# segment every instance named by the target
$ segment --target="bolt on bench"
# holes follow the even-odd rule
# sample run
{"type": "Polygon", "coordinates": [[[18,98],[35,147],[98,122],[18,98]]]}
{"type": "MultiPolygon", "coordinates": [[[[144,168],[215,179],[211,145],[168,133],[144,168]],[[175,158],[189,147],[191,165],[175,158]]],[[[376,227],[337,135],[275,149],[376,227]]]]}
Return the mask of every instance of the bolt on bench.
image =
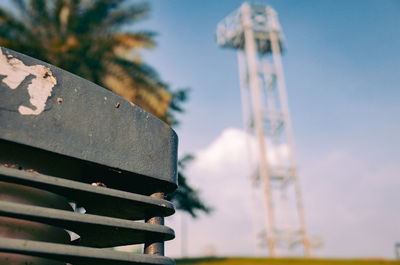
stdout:
{"type": "Polygon", "coordinates": [[[177,165],[177,136],[171,128],[150,114],[109,91],[79,77],[51,65],[5,48],[0,48],[0,264],[5,265],[51,265],[67,264],[78,265],[174,264],[173,260],[164,256],[164,241],[174,239],[174,231],[164,225],[164,217],[172,215],[175,211],[173,205],[164,199],[164,195],[176,189],[177,165]],[[144,244],[144,254],[136,254],[114,250],[113,247],[132,244],[144,244]]]}

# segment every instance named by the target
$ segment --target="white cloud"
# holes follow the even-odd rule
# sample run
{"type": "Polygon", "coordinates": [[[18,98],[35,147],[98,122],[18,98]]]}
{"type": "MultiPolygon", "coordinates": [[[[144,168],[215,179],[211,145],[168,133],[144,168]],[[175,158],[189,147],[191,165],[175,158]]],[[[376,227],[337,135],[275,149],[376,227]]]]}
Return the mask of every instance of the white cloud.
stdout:
{"type": "MultiPolygon", "coordinates": [[[[313,253],[330,256],[361,256],[365,257],[376,256],[393,258],[394,243],[400,240],[400,230],[398,225],[400,221],[399,207],[400,195],[397,191],[400,184],[397,174],[400,170],[399,165],[378,165],[365,162],[362,157],[358,158],[344,151],[331,151],[327,150],[326,154],[305,164],[301,165],[300,182],[304,198],[307,226],[311,235],[319,235],[324,239],[325,247],[313,253]]],[[[247,256],[256,255],[252,225],[260,226],[262,222],[254,223],[252,219],[252,205],[246,142],[246,135],[241,129],[227,128],[209,146],[195,153],[196,159],[188,169],[187,173],[191,185],[201,190],[201,197],[216,209],[211,216],[202,216],[195,221],[185,215],[184,219],[187,227],[187,255],[192,256],[201,256],[212,250],[218,255],[247,256]]],[[[181,213],[167,219],[167,223],[176,230],[177,239],[167,243],[167,255],[176,257],[181,255],[182,230],[181,213]]],[[[258,210],[259,217],[263,210],[258,210]]],[[[280,146],[284,151],[286,147],[280,146]]]]}
{"type": "MultiPolygon", "coordinates": [[[[201,196],[204,200],[215,208],[214,212],[209,216],[203,216],[198,220],[193,220],[187,217],[188,227],[188,253],[192,256],[202,256],[212,245],[218,255],[225,255],[252,254],[251,210],[249,201],[250,197],[250,182],[248,177],[248,162],[247,164],[245,133],[237,129],[225,129],[219,137],[206,148],[196,153],[196,159],[189,168],[187,174],[190,178],[190,184],[201,190],[201,196]]],[[[176,228],[177,237],[174,241],[167,243],[167,250],[169,255],[176,256],[180,256],[180,236],[181,216],[173,217],[171,226],[176,228]]]]}

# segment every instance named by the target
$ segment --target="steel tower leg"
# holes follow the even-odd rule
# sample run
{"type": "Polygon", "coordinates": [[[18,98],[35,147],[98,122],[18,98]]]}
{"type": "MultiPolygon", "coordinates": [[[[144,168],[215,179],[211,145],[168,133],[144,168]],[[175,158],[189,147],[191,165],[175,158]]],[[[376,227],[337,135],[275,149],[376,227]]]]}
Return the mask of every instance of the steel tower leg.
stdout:
{"type": "Polygon", "coordinates": [[[270,34],[271,46],[275,68],[275,72],[277,79],[277,83],[279,94],[280,102],[282,110],[287,142],[288,144],[292,176],[294,184],[297,206],[297,210],[300,224],[300,228],[304,250],[305,257],[311,257],[310,243],[307,237],[306,230],[306,226],[301,193],[297,177],[296,166],[296,158],[294,150],[294,143],[291,123],[288,103],[286,91],[286,85],[284,77],[281,57],[281,53],[277,36],[275,31],[271,30],[270,34]]]}
{"type": "Polygon", "coordinates": [[[272,203],[269,176],[269,166],[267,162],[266,145],[264,138],[263,121],[259,76],[259,70],[257,54],[257,49],[251,25],[252,25],[250,15],[250,6],[247,4],[243,4],[243,20],[245,39],[245,50],[247,58],[247,62],[249,77],[249,81],[251,93],[251,97],[253,108],[254,121],[258,142],[260,170],[260,177],[263,182],[267,212],[267,220],[268,218],[266,235],[267,243],[271,258],[276,256],[275,245],[275,241],[273,233],[275,230],[275,226],[274,213],[272,203]]]}

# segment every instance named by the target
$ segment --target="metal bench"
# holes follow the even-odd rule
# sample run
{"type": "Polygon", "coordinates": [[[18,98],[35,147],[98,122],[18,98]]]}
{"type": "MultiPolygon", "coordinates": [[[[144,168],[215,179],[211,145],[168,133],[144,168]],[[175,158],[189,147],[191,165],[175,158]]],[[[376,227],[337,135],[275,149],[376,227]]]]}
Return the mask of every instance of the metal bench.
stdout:
{"type": "Polygon", "coordinates": [[[0,264],[71,264],[75,265],[160,264],[174,264],[173,260],[164,256],[164,241],[174,239],[174,231],[164,225],[164,217],[174,214],[174,206],[164,199],[164,194],[171,192],[177,188],[177,136],[171,128],[145,111],[107,90],[79,77],[51,65],[5,48],[0,49],[0,264]],[[136,254],[114,250],[113,247],[132,244],[144,244],[144,254],[136,254]]]}

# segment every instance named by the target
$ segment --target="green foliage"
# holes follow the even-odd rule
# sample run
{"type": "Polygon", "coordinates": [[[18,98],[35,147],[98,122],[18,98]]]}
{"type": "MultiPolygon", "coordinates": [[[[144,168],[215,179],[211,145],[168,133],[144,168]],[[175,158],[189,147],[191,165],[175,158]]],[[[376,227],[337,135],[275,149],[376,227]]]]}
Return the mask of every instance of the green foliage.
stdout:
{"type": "Polygon", "coordinates": [[[163,81],[152,67],[141,61],[140,54],[140,49],[150,49],[155,47],[154,32],[148,31],[141,31],[133,32],[125,30],[135,22],[145,19],[150,11],[150,6],[146,3],[132,3],[125,0],[93,0],[89,1],[81,0],[17,0],[12,2],[15,6],[18,13],[14,14],[4,8],[0,8],[0,45],[23,53],[50,63],[98,84],[114,92],[145,109],[149,112],[171,125],[177,124],[176,113],[184,111],[179,105],[187,100],[187,89],[170,90],[169,85],[163,81]]]}
{"type": "Polygon", "coordinates": [[[175,203],[177,209],[182,210],[189,213],[193,218],[197,217],[197,212],[211,213],[211,209],[202,202],[199,196],[199,192],[191,187],[190,187],[184,174],[187,164],[193,161],[194,157],[191,155],[186,155],[178,161],[178,189],[173,193],[168,196],[171,201],[175,203]]]}

